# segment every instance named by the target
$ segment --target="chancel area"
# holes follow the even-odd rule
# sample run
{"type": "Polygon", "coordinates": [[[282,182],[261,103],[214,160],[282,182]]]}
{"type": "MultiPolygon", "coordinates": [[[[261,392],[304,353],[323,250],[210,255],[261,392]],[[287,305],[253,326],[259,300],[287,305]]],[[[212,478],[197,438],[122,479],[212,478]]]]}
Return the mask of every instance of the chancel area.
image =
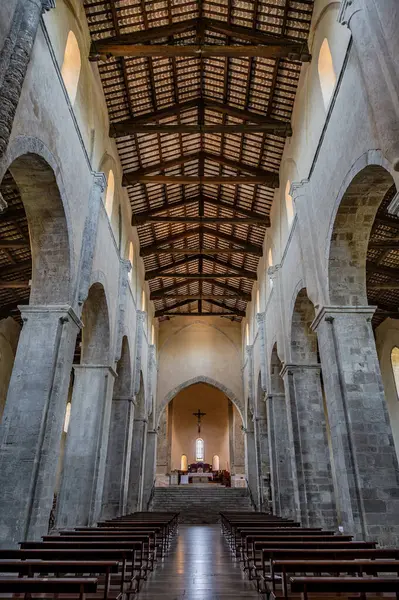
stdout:
{"type": "Polygon", "coordinates": [[[226,600],[261,597],[289,600],[397,598],[399,586],[399,3],[391,0],[0,0],[0,598],[91,600],[226,600]]]}

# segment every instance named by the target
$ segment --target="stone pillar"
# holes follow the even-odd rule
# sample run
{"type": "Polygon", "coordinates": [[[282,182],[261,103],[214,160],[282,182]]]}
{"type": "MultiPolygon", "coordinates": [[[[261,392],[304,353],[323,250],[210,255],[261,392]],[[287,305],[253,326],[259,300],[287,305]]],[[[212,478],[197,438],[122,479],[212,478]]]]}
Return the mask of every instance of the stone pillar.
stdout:
{"type": "Polygon", "coordinates": [[[142,478],[143,474],[145,450],[147,434],[147,419],[143,418],[134,419],[132,447],[129,478],[129,486],[127,508],[127,513],[135,512],[141,510],[143,494],[143,482],[142,478]]]}
{"type": "Polygon", "coordinates": [[[125,514],[126,510],[128,489],[129,473],[132,445],[134,413],[134,407],[133,398],[129,397],[113,397],[112,403],[106,466],[102,507],[102,519],[110,519],[125,514]]]}
{"type": "Polygon", "coordinates": [[[56,518],[56,527],[61,528],[91,525],[99,519],[101,510],[110,422],[113,384],[116,374],[110,366],[105,365],[83,364],[74,366],[75,374],[71,413],[65,453],[65,459],[56,518]]]}
{"type": "Polygon", "coordinates": [[[81,323],[70,306],[19,306],[24,324],[21,332],[8,392],[8,396],[0,430],[0,486],[1,494],[0,529],[0,544],[7,547],[16,546],[19,541],[27,539],[38,539],[47,532],[56,479],[65,408],[76,339],[81,323]]]}
{"type": "Polygon", "coordinates": [[[168,410],[166,406],[160,418],[158,430],[158,441],[157,445],[156,466],[156,475],[157,481],[159,481],[164,485],[166,481],[166,474],[168,471],[168,425],[167,414],[168,410]]]}
{"type": "Polygon", "coordinates": [[[399,477],[398,466],[386,404],[380,370],[371,323],[371,319],[375,308],[370,306],[322,307],[311,326],[317,331],[333,451],[342,522],[345,532],[354,534],[358,538],[377,540],[383,545],[397,545],[399,541],[399,477]]]}
{"type": "Polygon", "coordinates": [[[8,144],[14,119],[27,69],[30,59],[42,12],[55,6],[54,0],[20,0],[16,5],[8,35],[3,44],[0,53],[0,156],[4,154],[8,144]]]}
{"type": "Polygon", "coordinates": [[[235,475],[235,461],[234,456],[235,452],[234,443],[234,407],[232,402],[228,399],[228,412],[229,434],[229,470],[231,475],[235,475]]]}
{"type": "Polygon", "coordinates": [[[276,393],[267,396],[267,414],[269,445],[270,464],[273,495],[272,499],[273,507],[273,513],[283,517],[296,518],[294,499],[294,492],[292,472],[289,448],[289,438],[286,407],[285,394],[281,393],[276,393]]]}
{"type": "Polygon", "coordinates": [[[363,76],[363,80],[373,116],[372,120],[381,150],[396,171],[399,171],[399,68],[397,58],[399,46],[396,35],[399,22],[398,4],[396,0],[385,0],[381,2],[377,0],[342,0],[340,10],[339,19],[342,24],[346,24],[352,33],[355,50],[363,76]]]}
{"type": "Polygon", "coordinates": [[[165,410],[167,410],[167,469],[166,473],[170,475],[172,467],[171,465],[172,457],[172,442],[173,420],[173,399],[172,399],[165,410]]]}
{"type": "Polygon", "coordinates": [[[270,471],[269,454],[269,447],[267,425],[267,420],[266,416],[259,416],[254,419],[254,424],[256,436],[256,440],[258,460],[259,494],[259,510],[262,511],[269,509],[269,502],[268,479],[270,471]]]}
{"type": "Polygon", "coordinates": [[[287,406],[289,441],[291,452],[292,470],[295,475],[293,479],[294,487],[294,494],[298,516],[303,526],[310,527],[337,528],[337,516],[325,418],[319,364],[286,364],[283,369],[282,373],[285,383],[287,406]]]}
{"type": "Polygon", "coordinates": [[[257,453],[255,434],[253,423],[249,423],[249,429],[244,429],[245,447],[245,456],[246,470],[248,485],[252,498],[252,500],[257,510],[259,509],[259,497],[257,453]]]}
{"type": "Polygon", "coordinates": [[[142,510],[146,512],[149,508],[149,503],[151,499],[151,495],[155,480],[156,464],[157,442],[157,430],[151,429],[147,431],[146,448],[143,473],[143,493],[142,510]]]}

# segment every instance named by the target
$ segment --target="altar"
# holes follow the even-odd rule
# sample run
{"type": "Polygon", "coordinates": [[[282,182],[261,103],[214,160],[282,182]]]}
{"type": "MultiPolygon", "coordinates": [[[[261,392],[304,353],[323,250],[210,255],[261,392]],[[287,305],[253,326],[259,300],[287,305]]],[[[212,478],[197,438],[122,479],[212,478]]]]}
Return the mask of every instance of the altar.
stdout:
{"type": "Polygon", "coordinates": [[[191,483],[206,483],[213,479],[213,473],[209,472],[205,473],[201,472],[190,472],[187,474],[182,474],[180,477],[180,484],[183,485],[189,484],[191,479],[191,483]]]}

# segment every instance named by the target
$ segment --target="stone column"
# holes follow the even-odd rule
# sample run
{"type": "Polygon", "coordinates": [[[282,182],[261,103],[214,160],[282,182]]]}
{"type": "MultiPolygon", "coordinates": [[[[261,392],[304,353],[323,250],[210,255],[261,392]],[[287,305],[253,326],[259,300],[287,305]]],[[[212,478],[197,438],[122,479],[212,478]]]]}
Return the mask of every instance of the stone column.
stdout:
{"type": "Polygon", "coordinates": [[[132,446],[134,413],[134,405],[132,397],[113,397],[112,402],[106,467],[104,485],[104,490],[102,506],[102,519],[109,519],[122,515],[126,513],[130,463],[132,446]]]}
{"type": "Polygon", "coordinates": [[[285,394],[281,393],[274,393],[267,396],[267,414],[269,445],[270,464],[271,472],[273,495],[272,501],[274,514],[284,517],[296,518],[296,514],[294,500],[294,492],[292,471],[289,447],[290,442],[289,438],[285,394]]]}
{"type": "Polygon", "coordinates": [[[291,452],[292,470],[295,474],[294,481],[294,494],[298,516],[303,526],[310,527],[337,528],[337,518],[333,483],[329,452],[320,375],[321,368],[319,364],[286,364],[283,369],[282,373],[285,383],[287,406],[289,441],[291,452]]]}
{"type": "Polygon", "coordinates": [[[399,46],[396,35],[399,22],[398,5],[396,0],[385,0],[381,2],[377,0],[342,0],[339,16],[340,23],[347,25],[352,33],[354,46],[363,77],[363,81],[374,118],[372,120],[381,150],[396,171],[399,171],[399,68],[397,58],[399,46]]]}
{"type": "Polygon", "coordinates": [[[56,527],[60,528],[91,525],[99,519],[101,510],[110,422],[113,384],[116,374],[110,366],[105,365],[83,364],[74,366],[75,374],[70,421],[65,452],[65,459],[56,518],[56,527]]]}
{"type": "Polygon", "coordinates": [[[234,407],[232,402],[228,399],[228,412],[229,434],[229,468],[231,475],[235,475],[235,460],[234,456],[235,452],[234,443],[234,407]]]}
{"type": "Polygon", "coordinates": [[[269,447],[267,425],[267,420],[266,416],[259,416],[255,418],[254,423],[256,438],[258,461],[259,491],[259,510],[263,511],[268,509],[268,486],[267,482],[270,471],[269,456],[269,447]]]}
{"type": "Polygon", "coordinates": [[[127,512],[129,513],[141,510],[143,494],[143,483],[142,479],[144,464],[145,449],[147,434],[147,418],[134,418],[131,459],[130,463],[129,486],[127,508],[127,512]]]}
{"type": "Polygon", "coordinates": [[[147,511],[149,508],[149,503],[151,498],[151,494],[155,479],[156,466],[157,436],[158,432],[154,428],[147,431],[146,451],[145,456],[143,474],[143,493],[142,510],[147,511]]]}
{"type": "Polygon", "coordinates": [[[248,486],[251,493],[253,503],[255,504],[257,510],[259,510],[259,497],[257,453],[255,434],[252,421],[248,429],[244,429],[245,449],[246,475],[247,473],[248,486]]]}
{"type": "Polygon", "coordinates": [[[321,308],[311,327],[317,331],[333,451],[342,522],[345,532],[355,534],[357,538],[376,540],[383,545],[397,545],[399,541],[399,477],[398,466],[386,404],[371,322],[375,306],[337,307],[321,308]]]}
{"type": "Polygon", "coordinates": [[[30,59],[42,12],[55,6],[54,0],[19,0],[16,6],[7,38],[5,39],[0,52],[0,156],[4,154],[8,144],[14,119],[27,69],[30,59]]]}
{"type": "Polygon", "coordinates": [[[7,547],[16,546],[19,541],[27,539],[38,539],[47,532],[56,479],[65,408],[76,339],[81,323],[70,306],[19,306],[24,324],[21,332],[0,432],[0,490],[1,500],[0,523],[0,545],[7,547]]]}

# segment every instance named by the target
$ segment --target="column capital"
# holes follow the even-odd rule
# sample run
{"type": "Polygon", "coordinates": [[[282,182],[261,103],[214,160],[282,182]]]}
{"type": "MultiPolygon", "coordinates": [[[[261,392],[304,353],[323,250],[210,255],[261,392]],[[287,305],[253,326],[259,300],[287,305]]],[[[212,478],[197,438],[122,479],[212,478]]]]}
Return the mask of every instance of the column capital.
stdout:
{"type": "Polygon", "coordinates": [[[265,312],[258,312],[260,313],[256,313],[256,321],[258,325],[259,326],[263,324],[265,322],[266,314],[265,312]]]}
{"type": "Polygon", "coordinates": [[[68,305],[20,305],[19,307],[23,321],[27,321],[29,317],[33,315],[54,314],[59,315],[59,318],[64,322],[72,321],[80,330],[84,325],[72,307],[68,305]]]}
{"type": "Polygon", "coordinates": [[[115,402],[127,402],[135,404],[134,398],[131,396],[116,396],[118,397],[113,396],[112,401],[115,402]]]}
{"type": "Polygon", "coordinates": [[[158,435],[158,430],[156,429],[148,429],[147,431],[147,435],[148,434],[158,435]]]}
{"type": "Polygon", "coordinates": [[[283,377],[287,374],[305,370],[321,370],[321,364],[317,363],[285,363],[281,371],[280,372],[280,376],[283,377]]]}
{"type": "Polygon", "coordinates": [[[328,306],[318,307],[317,310],[316,316],[311,325],[311,329],[315,331],[322,321],[332,322],[337,316],[362,315],[367,318],[371,319],[377,308],[377,306],[372,306],[366,305],[362,306],[328,306]]]}
{"type": "Polygon", "coordinates": [[[341,0],[341,4],[339,10],[337,19],[340,24],[345,25],[349,28],[349,24],[350,20],[354,13],[360,10],[358,0],[341,0]]]}
{"type": "Polygon", "coordinates": [[[281,264],[278,264],[268,267],[267,271],[269,278],[270,278],[274,281],[277,279],[278,273],[281,268],[281,264]]]}
{"type": "Polygon", "coordinates": [[[138,310],[136,311],[137,317],[137,321],[143,323],[144,323],[147,315],[146,311],[138,310]]]}
{"type": "Polygon", "coordinates": [[[280,393],[271,393],[267,394],[265,400],[271,400],[275,399],[279,400],[285,400],[285,393],[284,393],[278,392],[280,393]]]}
{"type": "Polygon", "coordinates": [[[55,0],[42,0],[42,6],[43,12],[45,12],[51,10],[51,9],[56,7],[56,3],[55,0]]]}
{"type": "Polygon", "coordinates": [[[289,192],[289,193],[293,199],[293,200],[295,204],[298,200],[298,199],[306,195],[307,185],[309,184],[309,180],[308,179],[304,179],[298,182],[292,182],[289,192]]]}
{"type": "Polygon", "coordinates": [[[117,374],[113,367],[109,365],[93,364],[76,364],[72,366],[75,371],[94,370],[102,370],[106,373],[109,373],[115,378],[119,376],[117,374]]]}
{"type": "Polygon", "coordinates": [[[105,191],[107,183],[106,175],[102,172],[92,171],[93,181],[93,186],[97,186],[102,194],[105,191]]]}

